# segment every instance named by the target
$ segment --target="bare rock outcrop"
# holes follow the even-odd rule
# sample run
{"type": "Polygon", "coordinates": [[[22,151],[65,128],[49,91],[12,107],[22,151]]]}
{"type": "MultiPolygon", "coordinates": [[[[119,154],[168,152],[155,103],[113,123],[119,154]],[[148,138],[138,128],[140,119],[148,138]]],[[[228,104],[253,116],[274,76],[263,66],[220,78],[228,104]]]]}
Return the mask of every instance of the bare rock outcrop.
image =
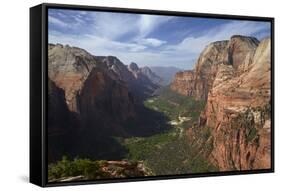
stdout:
{"type": "Polygon", "coordinates": [[[200,55],[196,63],[193,72],[192,70],[193,75],[191,77],[189,70],[181,73],[187,73],[187,75],[181,74],[176,76],[173,81],[171,85],[171,89],[181,94],[186,95],[193,96],[197,99],[202,99],[207,100],[208,92],[212,86],[213,81],[217,72],[217,68],[219,64],[223,63],[224,56],[225,54],[225,50],[228,45],[228,41],[217,41],[219,42],[214,42],[207,46],[200,55]],[[186,87],[185,82],[193,83],[186,87]],[[184,78],[187,77],[187,79],[184,78]]]}
{"type": "MultiPolygon", "coordinates": [[[[220,41],[214,42],[208,45],[203,51],[200,55],[195,65],[193,72],[193,79],[191,80],[189,75],[182,75],[176,76],[174,80],[171,85],[171,89],[181,94],[194,96],[196,99],[207,100],[208,94],[212,87],[216,76],[218,72],[219,65],[230,65],[239,72],[235,72],[235,74],[241,73],[247,70],[249,66],[255,50],[259,42],[256,38],[236,35],[231,37],[231,39],[227,41],[220,41]],[[179,82],[185,83],[186,80],[189,82],[194,81],[188,87],[185,85],[183,85],[179,82]],[[185,76],[189,79],[184,80],[185,76]]],[[[190,73],[190,70],[185,72],[190,73]]]]}
{"type": "Polygon", "coordinates": [[[87,78],[93,67],[97,65],[96,59],[90,54],[84,50],[79,48],[73,47],[67,46],[69,45],[64,46],[59,44],[56,45],[50,44],[48,48],[48,76],[57,86],[65,91],[65,96],[66,102],[70,111],[77,112],[79,113],[79,108],[77,104],[77,96],[81,90],[84,82],[87,78]]]}
{"type": "Polygon", "coordinates": [[[177,92],[180,94],[188,96],[193,96],[194,92],[195,80],[194,76],[194,72],[192,71],[186,71],[182,72],[177,72],[175,76],[172,85],[171,83],[171,88],[172,90],[177,92]]]}
{"type": "Polygon", "coordinates": [[[90,180],[94,179],[115,178],[126,178],[150,176],[154,175],[150,169],[146,167],[143,161],[132,161],[123,160],[119,161],[96,161],[97,165],[98,164],[96,169],[94,170],[97,172],[92,171],[92,175],[84,174],[74,176],[49,179],[48,182],[62,182],[90,180]]]}

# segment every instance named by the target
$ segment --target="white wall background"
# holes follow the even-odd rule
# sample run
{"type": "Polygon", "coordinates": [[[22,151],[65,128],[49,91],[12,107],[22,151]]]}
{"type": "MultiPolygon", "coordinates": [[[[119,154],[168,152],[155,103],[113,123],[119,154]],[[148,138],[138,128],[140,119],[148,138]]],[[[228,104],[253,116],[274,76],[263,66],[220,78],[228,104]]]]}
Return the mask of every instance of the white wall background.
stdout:
{"type": "MultiPolygon", "coordinates": [[[[39,190],[41,188],[28,183],[29,165],[28,167],[29,155],[28,147],[29,143],[29,69],[29,7],[42,3],[43,1],[35,0],[31,1],[15,0],[8,0],[6,1],[1,1],[0,32],[0,108],[0,190],[15,190],[28,191],[39,190]]],[[[196,0],[192,1],[184,0],[112,0],[61,0],[51,1],[47,0],[44,2],[78,4],[101,6],[136,8],[165,10],[212,13],[231,14],[259,16],[268,16],[276,18],[275,37],[275,68],[276,80],[275,109],[276,122],[275,126],[276,150],[276,173],[272,174],[245,175],[235,176],[184,179],[160,181],[151,181],[127,183],[119,183],[98,185],[76,186],[72,186],[56,188],[49,188],[45,190],[105,190],[125,191],[152,190],[217,190],[236,190],[259,190],[280,189],[281,172],[280,157],[280,151],[281,137],[280,130],[281,120],[280,111],[281,106],[280,102],[281,92],[280,86],[281,80],[280,52],[281,16],[279,1],[275,0],[257,0],[253,1],[239,0],[225,1],[227,0],[196,0]]]]}

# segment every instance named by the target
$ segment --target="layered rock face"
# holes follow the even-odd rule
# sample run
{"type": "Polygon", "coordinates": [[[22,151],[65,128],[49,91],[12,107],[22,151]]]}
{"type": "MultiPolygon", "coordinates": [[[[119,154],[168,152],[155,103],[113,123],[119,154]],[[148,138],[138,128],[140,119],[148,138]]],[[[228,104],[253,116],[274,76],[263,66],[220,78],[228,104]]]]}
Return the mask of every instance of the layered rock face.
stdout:
{"type": "Polygon", "coordinates": [[[261,169],[270,168],[270,149],[271,147],[270,142],[271,138],[270,127],[271,119],[270,96],[270,39],[265,39],[259,45],[252,55],[251,62],[247,63],[248,60],[241,60],[241,64],[248,63],[243,68],[246,72],[239,74],[235,69],[241,66],[221,65],[216,76],[212,89],[209,93],[205,112],[201,117],[206,121],[205,125],[212,129],[213,145],[213,150],[210,157],[213,162],[222,170],[239,169],[237,170],[254,169],[261,169]]]}
{"type": "Polygon", "coordinates": [[[192,80],[190,77],[190,71],[186,71],[187,75],[180,74],[175,76],[174,80],[171,85],[171,89],[183,95],[189,95],[193,96],[197,99],[207,100],[208,93],[212,87],[215,78],[218,70],[218,66],[223,64],[226,65],[232,65],[234,69],[239,69],[239,71],[245,71],[249,62],[252,57],[255,50],[259,42],[256,38],[240,36],[237,35],[232,37],[229,41],[220,41],[214,42],[208,45],[203,51],[200,55],[196,63],[193,72],[192,80]],[[191,85],[186,86],[185,81],[189,82],[193,81],[191,85]]]}
{"type": "Polygon", "coordinates": [[[173,83],[171,84],[171,88],[172,90],[177,92],[180,94],[188,96],[192,96],[194,95],[195,83],[194,72],[192,71],[183,71],[185,72],[180,72],[176,73],[173,83]]]}
{"type": "Polygon", "coordinates": [[[218,65],[222,63],[224,59],[226,51],[225,50],[228,45],[228,41],[217,41],[219,42],[214,42],[207,46],[200,55],[196,63],[193,71],[189,71],[182,72],[174,78],[174,80],[171,85],[171,89],[183,95],[193,96],[197,99],[202,99],[206,100],[208,95],[208,91],[209,91],[211,87],[216,74],[218,65]],[[191,82],[191,84],[187,86],[185,82],[191,82]],[[193,75],[189,75],[193,72],[193,75]],[[186,75],[183,73],[187,73],[186,75]]]}
{"type": "Polygon", "coordinates": [[[211,133],[208,142],[211,146],[212,150],[208,156],[209,160],[221,170],[236,170],[261,169],[270,168],[271,164],[270,141],[271,119],[270,96],[270,72],[271,66],[270,39],[264,39],[261,43],[256,38],[235,35],[229,41],[215,42],[206,47],[200,56],[193,71],[186,71],[177,74],[174,81],[171,86],[173,90],[184,95],[191,96],[208,101],[205,110],[201,114],[198,123],[197,128],[209,128],[211,133]]]}

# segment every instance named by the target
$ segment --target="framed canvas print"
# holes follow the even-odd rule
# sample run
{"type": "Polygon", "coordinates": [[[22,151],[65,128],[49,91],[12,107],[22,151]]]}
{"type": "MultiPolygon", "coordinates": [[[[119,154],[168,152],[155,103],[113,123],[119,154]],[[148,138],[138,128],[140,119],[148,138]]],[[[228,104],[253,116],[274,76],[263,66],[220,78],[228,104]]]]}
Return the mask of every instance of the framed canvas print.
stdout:
{"type": "Polygon", "coordinates": [[[42,186],[51,186],[98,183],[163,179],[274,172],[274,18],[147,10],[51,4],[41,4],[30,9],[30,182],[42,186]]]}

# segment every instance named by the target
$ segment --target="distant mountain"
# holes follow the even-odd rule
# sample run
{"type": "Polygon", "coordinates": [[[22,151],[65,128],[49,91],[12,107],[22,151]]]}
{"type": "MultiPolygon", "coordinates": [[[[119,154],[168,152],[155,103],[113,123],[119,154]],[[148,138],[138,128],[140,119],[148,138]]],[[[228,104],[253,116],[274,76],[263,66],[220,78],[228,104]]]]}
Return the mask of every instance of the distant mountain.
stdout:
{"type": "Polygon", "coordinates": [[[140,68],[142,74],[143,74],[148,77],[150,81],[151,81],[155,84],[159,85],[163,85],[164,80],[152,71],[149,67],[145,66],[145,67],[140,68]]]}
{"type": "Polygon", "coordinates": [[[151,83],[151,82],[156,85],[160,86],[161,85],[163,80],[157,75],[153,72],[152,71],[148,66],[140,67],[137,64],[133,62],[128,65],[128,70],[132,72],[136,79],[142,80],[141,79],[145,81],[145,83],[151,83]]]}
{"type": "Polygon", "coordinates": [[[173,78],[177,72],[181,71],[182,69],[175,67],[169,67],[157,66],[153,66],[149,68],[152,69],[150,70],[162,79],[162,83],[163,85],[167,85],[171,83],[173,79],[173,78]]]}
{"type": "Polygon", "coordinates": [[[134,94],[134,97],[138,99],[137,100],[142,102],[142,100],[153,95],[154,91],[159,88],[159,84],[156,83],[151,80],[147,75],[142,72],[141,68],[139,68],[137,64],[132,62],[131,64],[127,66],[128,65],[123,64],[117,57],[113,56],[97,56],[95,57],[100,63],[105,64],[105,65],[110,73],[117,78],[117,80],[125,81],[128,86],[130,92],[134,94]]]}

